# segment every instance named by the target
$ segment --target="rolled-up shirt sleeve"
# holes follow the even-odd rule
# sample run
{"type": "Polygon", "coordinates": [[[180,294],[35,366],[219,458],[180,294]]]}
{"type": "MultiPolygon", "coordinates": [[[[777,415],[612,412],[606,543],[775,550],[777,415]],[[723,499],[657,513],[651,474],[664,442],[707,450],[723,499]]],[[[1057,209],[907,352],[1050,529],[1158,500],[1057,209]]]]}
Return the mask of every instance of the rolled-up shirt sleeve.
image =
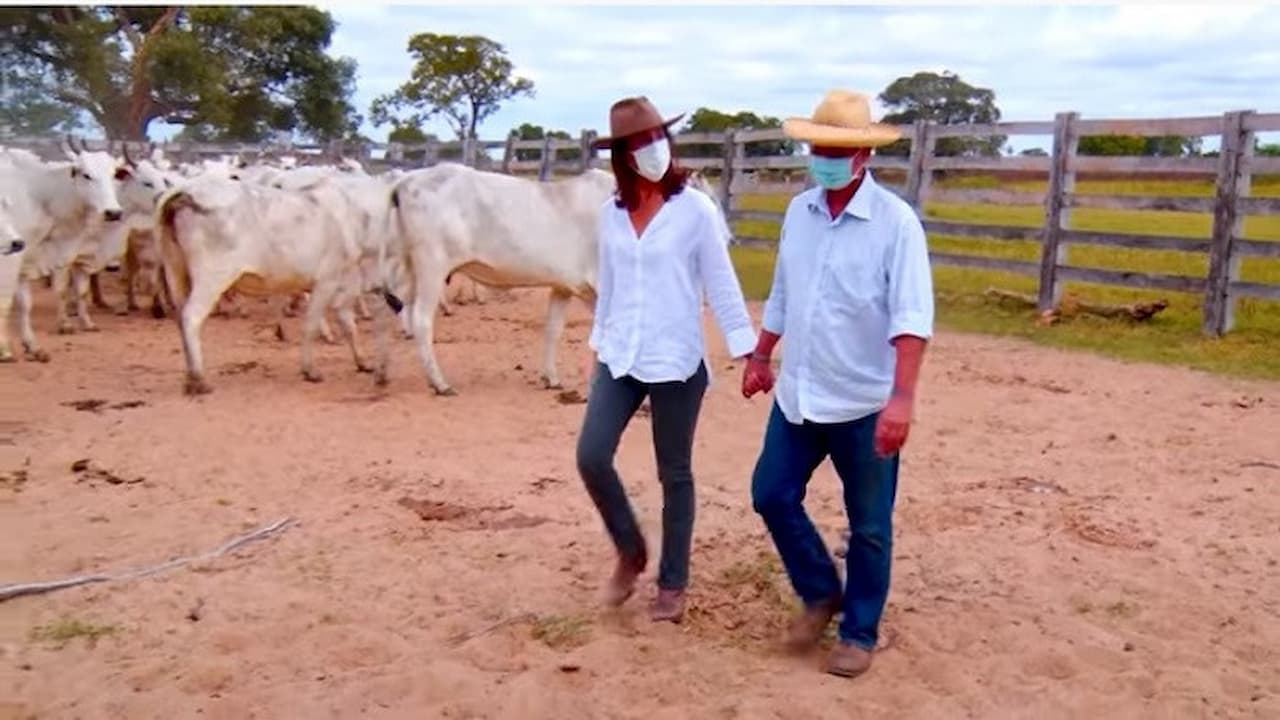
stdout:
{"type": "Polygon", "coordinates": [[[928,340],[933,334],[935,308],[932,277],[926,234],[918,218],[912,216],[903,218],[899,226],[897,242],[893,246],[889,267],[888,309],[890,317],[888,337],[890,341],[899,336],[908,335],[928,340]]]}
{"type": "Polygon", "coordinates": [[[731,357],[738,358],[749,354],[755,346],[757,337],[728,248],[730,236],[729,228],[718,211],[707,207],[707,214],[699,232],[698,263],[707,300],[713,312],[731,357]]]}

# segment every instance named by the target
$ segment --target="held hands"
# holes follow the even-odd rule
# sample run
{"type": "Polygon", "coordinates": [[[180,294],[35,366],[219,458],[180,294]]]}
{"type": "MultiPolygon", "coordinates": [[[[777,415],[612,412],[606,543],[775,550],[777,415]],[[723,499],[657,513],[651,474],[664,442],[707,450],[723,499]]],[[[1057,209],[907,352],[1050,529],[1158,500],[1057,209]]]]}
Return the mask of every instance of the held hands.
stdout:
{"type": "Polygon", "coordinates": [[[775,381],[769,358],[753,352],[747,359],[744,371],[742,385],[742,393],[744,398],[750,398],[758,392],[768,393],[772,388],[775,381]]]}
{"type": "Polygon", "coordinates": [[[874,447],[877,454],[883,458],[891,457],[903,447],[908,436],[913,409],[913,397],[909,394],[895,392],[890,398],[887,404],[878,417],[874,438],[874,447]]]}

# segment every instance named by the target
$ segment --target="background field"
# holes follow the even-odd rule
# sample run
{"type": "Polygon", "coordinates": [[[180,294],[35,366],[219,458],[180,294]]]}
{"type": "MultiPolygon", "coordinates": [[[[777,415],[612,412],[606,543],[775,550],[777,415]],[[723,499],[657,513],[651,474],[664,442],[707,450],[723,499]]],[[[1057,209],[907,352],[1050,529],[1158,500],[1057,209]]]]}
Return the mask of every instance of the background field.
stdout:
{"type": "MultiPolygon", "coordinates": [[[[1009,273],[934,265],[939,325],[950,329],[1025,337],[1046,345],[1089,349],[1122,359],[1156,361],[1245,376],[1280,378],[1280,303],[1247,298],[1239,300],[1236,328],[1224,338],[1210,339],[1201,335],[1201,295],[1137,290],[1080,283],[1066,283],[1066,293],[1099,302],[1122,303],[1165,298],[1171,306],[1149,322],[1135,323],[1078,316],[1052,327],[1037,326],[1033,310],[1007,307],[982,295],[989,286],[1035,294],[1036,279],[1009,273]]],[[[1212,215],[1169,211],[1132,211],[1079,208],[1072,210],[1072,229],[1205,238],[1211,235],[1212,215]]],[[[1206,254],[1079,246],[1069,249],[1071,263],[1088,267],[1205,276],[1208,262],[1206,254]]],[[[1045,214],[1041,206],[961,205],[925,202],[926,217],[934,220],[1039,227],[1045,214]]],[[[1213,196],[1213,180],[1078,180],[1077,192],[1118,195],[1213,196]]],[[[931,235],[930,250],[1039,262],[1039,243],[965,238],[931,235]]],[[[763,299],[768,293],[775,252],[773,248],[737,247],[733,252],[745,290],[752,298],[763,299]]],[[[1045,191],[1045,181],[1004,181],[987,174],[936,182],[934,188],[994,188],[1023,191],[1045,191]]],[[[1242,280],[1280,282],[1280,259],[1244,258],[1242,280]]],[[[1246,219],[1244,235],[1250,239],[1280,241],[1280,216],[1257,216],[1246,219]]],[[[736,206],[743,210],[785,211],[789,195],[741,195],[736,206]]],[[[735,233],[777,237],[778,223],[742,220],[734,223],[735,233]]],[[[1255,177],[1250,194],[1257,197],[1280,197],[1280,177],[1255,177]]]]}

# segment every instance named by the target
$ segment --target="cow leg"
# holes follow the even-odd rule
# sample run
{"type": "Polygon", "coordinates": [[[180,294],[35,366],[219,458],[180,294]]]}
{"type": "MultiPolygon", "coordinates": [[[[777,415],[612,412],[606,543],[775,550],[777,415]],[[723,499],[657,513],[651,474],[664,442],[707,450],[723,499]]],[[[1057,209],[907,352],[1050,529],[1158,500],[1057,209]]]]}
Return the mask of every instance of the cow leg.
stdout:
{"type": "Polygon", "coordinates": [[[373,315],[368,307],[365,295],[359,295],[355,301],[355,310],[357,318],[362,321],[367,321],[373,319],[373,315]]]}
{"type": "Polygon", "coordinates": [[[369,373],[374,372],[374,367],[362,358],[358,347],[356,313],[354,303],[342,303],[335,311],[339,322],[339,326],[350,348],[357,371],[361,373],[369,373]]]}
{"type": "Polygon", "coordinates": [[[108,304],[102,292],[99,277],[100,273],[92,273],[89,277],[89,287],[92,294],[92,302],[94,307],[98,309],[115,310],[112,306],[108,304]]]}
{"type": "Polygon", "coordinates": [[[544,332],[543,365],[542,379],[545,389],[558,389],[562,387],[557,368],[557,348],[565,326],[567,308],[572,298],[571,294],[555,287],[549,292],[548,307],[544,332]]]}
{"type": "Polygon", "coordinates": [[[321,382],[324,378],[314,367],[314,357],[313,348],[315,335],[321,331],[321,326],[325,324],[325,314],[327,307],[331,304],[337,289],[324,286],[318,286],[311,292],[305,313],[302,340],[302,376],[309,382],[321,382]]]}
{"type": "MultiPolygon", "coordinates": [[[[375,306],[381,306],[374,319],[378,359],[374,373],[376,386],[385,387],[389,382],[390,342],[390,336],[393,322],[394,311],[384,302],[378,301],[375,306]]],[[[408,317],[410,310],[410,306],[406,305],[401,312],[401,317],[408,317]]]]}
{"type": "Polygon", "coordinates": [[[90,274],[79,268],[73,268],[72,273],[73,289],[75,297],[75,305],[80,329],[87,332],[96,332],[100,329],[94,324],[88,313],[88,305],[86,301],[93,279],[96,275],[90,274]]]}
{"type": "Polygon", "coordinates": [[[444,288],[443,278],[434,278],[429,282],[418,281],[417,285],[420,290],[415,299],[413,317],[414,335],[421,360],[430,384],[439,396],[456,396],[456,390],[449,386],[439,366],[434,350],[434,315],[444,288]]]}
{"type": "Polygon", "coordinates": [[[31,322],[31,313],[33,306],[32,294],[29,279],[24,277],[19,279],[19,284],[15,299],[19,322],[19,331],[26,359],[40,362],[49,362],[50,356],[46,351],[39,347],[31,322]]]}
{"type": "Polygon", "coordinates": [[[333,345],[337,345],[337,340],[328,321],[327,313],[322,309],[319,324],[319,334],[326,344],[333,345]]]}
{"type": "Polygon", "coordinates": [[[210,279],[202,276],[194,279],[191,290],[184,305],[178,313],[187,368],[187,374],[184,391],[188,395],[208,394],[212,389],[205,378],[203,358],[200,337],[203,325],[226,290],[232,285],[234,278],[226,278],[210,279]]]}
{"type": "Polygon", "coordinates": [[[12,348],[10,336],[10,312],[17,296],[17,291],[10,293],[0,292],[0,363],[11,363],[16,361],[12,348]]]}
{"type": "Polygon", "coordinates": [[[69,317],[68,306],[69,299],[68,292],[70,284],[71,267],[69,265],[55,268],[52,274],[53,293],[56,301],[57,334],[72,334],[77,330],[69,317]]]}
{"type": "Polygon", "coordinates": [[[471,296],[471,302],[482,305],[486,302],[485,294],[480,283],[473,279],[468,278],[470,284],[471,296]]]}
{"type": "Polygon", "coordinates": [[[137,300],[137,284],[142,280],[139,270],[140,265],[135,243],[131,240],[127,245],[123,265],[123,279],[125,287],[126,301],[123,310],[118,311],[117,315],[127,315],[140,309],[137,300]]]}

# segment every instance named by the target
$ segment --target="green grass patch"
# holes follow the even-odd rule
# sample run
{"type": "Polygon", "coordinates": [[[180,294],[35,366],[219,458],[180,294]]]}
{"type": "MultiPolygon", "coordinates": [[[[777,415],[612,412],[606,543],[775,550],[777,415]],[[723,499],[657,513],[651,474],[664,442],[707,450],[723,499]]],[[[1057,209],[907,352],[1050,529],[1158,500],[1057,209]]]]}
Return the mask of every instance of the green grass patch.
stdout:
{"type": "MultiPolygon", "coordinates": [[[[1077,316],[1050,327],[1036,325],[1034,311],[1007,307],[982,296],[988,286],[1034,294],[1037,279],[1007,273],[934,265],[938,326],[952,330],[1016,336],[1054,347],[1082,349],[1123,359],[1178,365],[1239,376],[1280,379],[1280,303],[1249,299],[1238,301],[1236,328],[1225,338],[1211,339],[1201,335],[1201,296],[1182,293],[1138,290],[1092,284],[1066,283],[1064,293],[1094,302],[1121,304],[1165,298],[1171,306],[1146,323],[1077,316]]],[[[1209,238],[1212,220],[1206,213],[1089,209],[1073,209],[1070,227],[1090,231],[1209,238]]],[[[1068,252],[1068,263],[1086,267],[1202,277],[1207,273],[1207,256],[1191,253],[1073,245],[1068,252]]],[[[1037,206],[965,205],[925,203],[928,219],[967,223],[1039,227],[1043,221],[1043,209],[1037,206]]],[[[1108,181],[1079,182],[1078,192],[1139,195],[1202,196],[1213,194],[1212,181],[1108,181]]],[[[1038,243],[940,236],[929,237],[932,250],[1039,262],[1038,243]]],[[[771,285],[775,251],[770,248],[738,248],[732,250],[745,293],[753,299],[765,299],[771,285]]],[[[1280,260],[1248,257],[1242,262],[1242,280],[1280,285],[1280,260]]],[[[1246,219],[1245,235],[1251,239],[1280,241],[1280,216],[1256,216],[1246,219]]],[[[747,210],[784,211],[791,197],[783,195],[745,195],[735,205],[747,210]]],[[[994,179],[969,177],[941,187],[1000,187],[1023,190],[1043,189],[1043,183],[996,183],[994,179]]],[[[734,227],[739,235],[777,237],[778,223],[740,220],[734,227]]],[[[1280,178],[1255,178],[1253,195],[1280,196],[1280,178]]]]}
{"type": "Polygon", "coordinates": [[[113,625],[100,625],[69,618],[65,618],[55,622],[33,628],[30,634],[31,640],[55,643],[60,647],[78,638],[85,638],[92,647],[100,638],[118,632],[119,628],[113,625]]]}

